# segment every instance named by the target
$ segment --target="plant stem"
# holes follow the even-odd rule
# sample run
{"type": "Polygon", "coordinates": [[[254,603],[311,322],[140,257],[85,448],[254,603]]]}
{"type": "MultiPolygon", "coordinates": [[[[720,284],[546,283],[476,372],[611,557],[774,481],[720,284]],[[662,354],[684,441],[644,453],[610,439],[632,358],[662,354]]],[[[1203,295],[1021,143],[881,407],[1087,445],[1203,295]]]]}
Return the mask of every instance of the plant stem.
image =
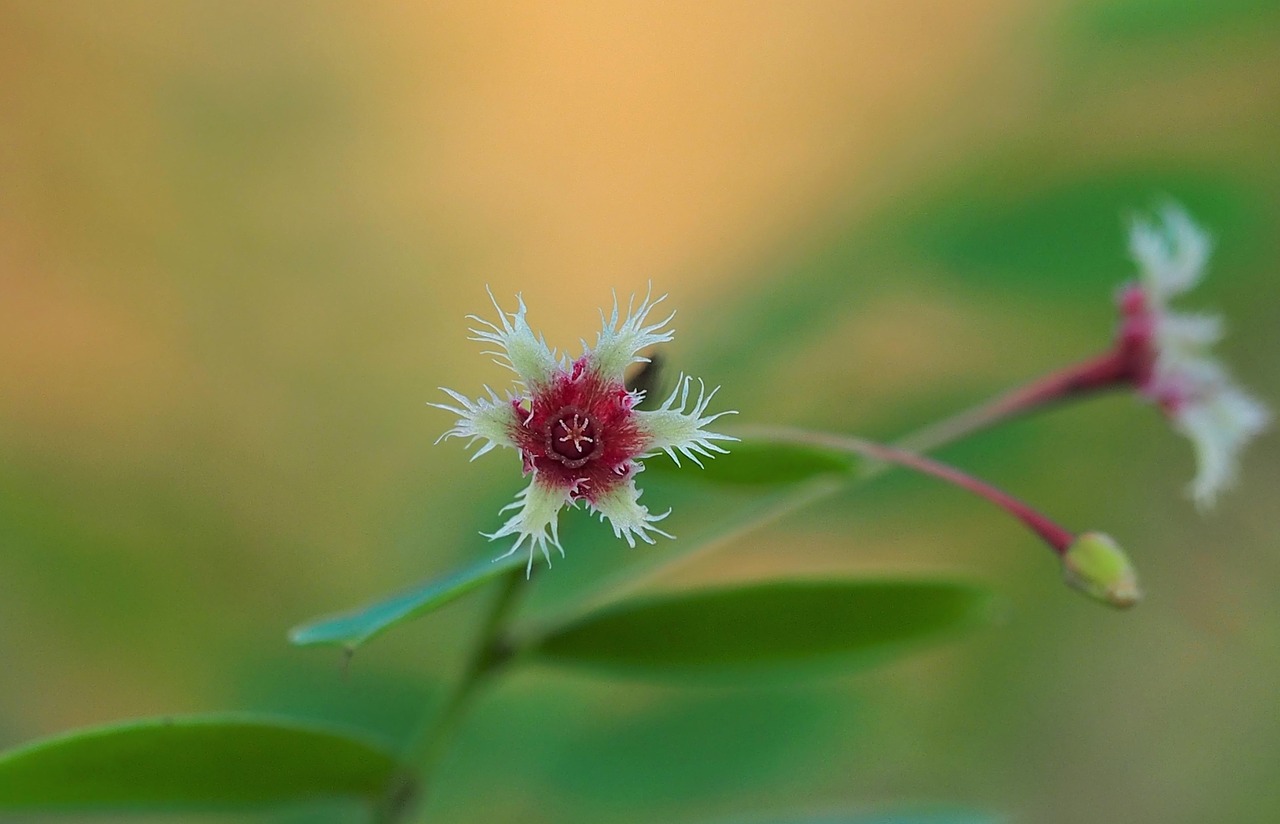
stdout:
{"type": "Polygon", "coordinates": [[[1057,403],[1094,393],[1122,387],[1130,381],[1133,368],[1126,351],[1115,349],[1051,373],[1007,392],[987,402],[919,430],[895,442],[896,446],[913,453],[928,452],[1010,419],[1042,410],[1057,403]]]}
{"type": "Polygon", "coordinates": [[[989,501],[1020,520],[1039,536],[1059,555],[1063,554],[1074,541],[1076,536],[1023,501],[981,480],[950,466],[906,450],[855,437],[781,427],[753,427],[739,431],[777,440],[825,447],[849,452],[878,461],[885,465],[894,464],[905,467],[930,475],[967,490],[989,501]]]}
{"type": "MultiPolygon", "coordinates": [[[[1061,555],[1074,536],[1023,502],[975,478],[915,453],[932,450],[1003,422],[1065,400],[1120,386],[1129,379],[1128,365],[1115,350],[1045,376],[969,410],[922,429],[890,446],[850,437],[783,428],[754,428],[749,431],[798,442],[806,442],[851,451],[873,460],[856,479],[864,483],[894,465],[906,466],[946,480],[984,497],[1018,517],[1061,555]]],[[[501,590],[490,606],[471,658],[440,712],[423,725],[406,748],[403,757],[405,772],[392,783],[374,818],[380,824],[397,824],[420,808],[432,778],[481,687],[508,663],[514,651],[507,647],[506,630],[520,595],[528,588],[525,577],[518,568],[504,576],[501,590]]],[[[614,586],[604,586],[590,602],[631,591],[671,570],[835,493],[847,484],[847,478],[823,477],[800,485],[773,499],[770,505],[757,509],[735,528],[689,552],[614,586]]]]}
{"type": "MultiPolygon", "coordinates": [[[[870,459],[853,482],[865,483],[896,466],[907,466],[957,484],[1004,507],[1030,527],[1061,556],[1075,536],[1023,502],[979,480],[916,453],[941,447],[1022,415],[1034,413],[1056,403],[1079,398],[1120,386],[1128,379],[1130,367],[1123,352],[1114,350],[1056,371],[977,406],[919,430],[888,446],[862,439],[777,427],[737,427],[739,434],[757,433],[847,449],[870,459]]],[[[733,528],[687,552],[639,572],[628,570],[626,579],[607,581],[565,615],[571,618],[642,587],[692,563],[743,536],[770,525],[795,512],[832,495],[851,482],[846,478],[828,475],[803,483],[778,495],[748,514],[733,528]]],[[[564,621],[562,617],[546,622],[553,626],[564,621]]]]}
{"type": "Polygon", "coordinates": [[[467,664],[440,711],[423,724],[409,742],[402,754],[403,773],[393,781],[375,813],[375,821],[381,824],[392,824],[408,817],[421,807],[432,778],[483,685],[499,673],[511,658],[504,641],[507,624],[528,582],[523,570],[514,568],[502,577],[500,590],[491,603],[467,664]]]}

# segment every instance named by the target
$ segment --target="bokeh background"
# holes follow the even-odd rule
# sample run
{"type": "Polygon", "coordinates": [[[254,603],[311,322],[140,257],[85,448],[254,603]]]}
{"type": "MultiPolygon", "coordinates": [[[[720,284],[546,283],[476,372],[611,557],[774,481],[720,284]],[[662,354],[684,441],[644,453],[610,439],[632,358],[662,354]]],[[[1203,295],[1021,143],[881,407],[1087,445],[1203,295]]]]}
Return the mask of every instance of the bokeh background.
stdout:
{"type": "MultiPolygon", "coordinates": [[[[523,290],[533,322],[563,347],[595,333],[597,307],[650,281],[679,308],[669,367],[706,376],[746,421],[801,423],[889,439],[1106,344],[1113,325],[1112,290],[1133,271],[1124,254],[1124,216],[1175,197],[1211,228],[1220,244],[1209,281],[1189,303],[1226,312],[1232,329],[1224,350],[1244,382],[1279,402],[1280,8],[1271,0],[672,3],[2,3],[0,29],[0,746],[123,717],[244,708],[340,721],[398,740],[441,695],[484,599],[464,602],[371,644],[343,677],[335,654],[286,647],[285,629],[316,614],[351,606],[494,550],[476,535],[521,483],[509,454],[469,464],[457,444],[431,446],[449,417],[424,405],[442,384],[470,392],[505,378],[465,340],[465,313],[488,311],[485,284],[501,297],[523,290]]],[[[1274,505],[1280,484],[1274,436],[1249,451],[1240,486],[1203,517],[1184,498],[1192,453],[1151,408],[1119,395],[1010,426],[944,450],[945,457],[1036,501],[1065,523],[1120,535],[1140,567],[1149,599],[1131,614],[1113,614],[1065,590],[1044,550],[994,511],[931,481],[894,474],[684,569],[685,580],[852,571],[963,575],[1000,592],[1002,621],[869,675],[769,691],[687,690],[539,670],[519,674],[483,702],[444,769],[431,810],[438,822],[685,822],[771,810],[952,803],[1001,812],[1018,822],[1279,821],[1280,563],[1274,505]]],[[[356,810],[303,810],[293,821],[357,821],[356,810]]],[[[555,574],[573,576],[573,546],[555,574]]]]}

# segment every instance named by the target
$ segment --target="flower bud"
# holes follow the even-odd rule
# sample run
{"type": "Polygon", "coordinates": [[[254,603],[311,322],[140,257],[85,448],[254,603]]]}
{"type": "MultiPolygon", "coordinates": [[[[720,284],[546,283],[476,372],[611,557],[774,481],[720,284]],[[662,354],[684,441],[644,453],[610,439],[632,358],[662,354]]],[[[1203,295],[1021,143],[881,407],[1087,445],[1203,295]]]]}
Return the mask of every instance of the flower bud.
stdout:
{"type": "Polygon", "coordinates": [[[1064,576],[1067,583],[1094,599],[1118,608],[1127,608],[1136,604],[1141,596],[1137,583],[1136,574],[1127,556],[1109,535],[1096,532],[1087,532],[1079,535],[1062,556],[1064,576]]]}

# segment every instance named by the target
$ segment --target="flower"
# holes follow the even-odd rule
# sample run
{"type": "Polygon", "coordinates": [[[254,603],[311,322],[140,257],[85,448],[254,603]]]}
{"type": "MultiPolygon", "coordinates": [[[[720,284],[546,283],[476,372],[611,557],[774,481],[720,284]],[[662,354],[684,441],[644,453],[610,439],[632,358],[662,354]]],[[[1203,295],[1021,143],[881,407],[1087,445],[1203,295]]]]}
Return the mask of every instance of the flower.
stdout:
{"type": "Polygon", "coordinates": [[[1217,493],[1234,482],[1239,453],[1244,445],[1267,427],[1271,415],[1266,407],[1234,383],[1226,367],[1209,354],[1224,332],[1220,316],[1184,313],[1169,309],[1169,301],[1193,288],[1202,277],[1212,248],[1211,240],[1180,207],[1170,204],[1161,209],[1158,222],[1139,217],[1131,221],[1129,251],[1140,270],[1140,280],[1121,289],[1118,301],[1122,316],[1117,345],[1140,392],[1163,410],[1178,431],[1191,440],[1197,456],[1197,473],[1188,491],[1201,508],[1214,504],[1217,493]]]}
{"type": "Polygon", "coordinates": [[[674,314],[654,323],[648,317],[666,295],[651,301],[651,291],[636,307],[634,297],[621,320],[616,295],[611,316],[601,315],[603,327],[592,347],[583,342],[583,354],[573,361],[549,348],[542,336],[534,333],[526,321],[526,306],[518,295],[516,312],[505,313],[490,292],[500,322],[469,316],[481,326],[472,330],[474,340],[494,347],[486,352],[517,375],[517,385],[503,397],[485,386],[487,396],[472,400],[453,390],[442,388],[457,404],[430,404],[458,416],[455,425],[439,438],[459,437],[482,442],[472,460],[500,446],[518,450],[530,482],[503,511],[515,511],[498,530],[485,536],[493,540],[514,535],[515,541],[502,559],[527,546],[529,552],[528,573],[539,550],[550,566],[550,545],[564,554],[556,524],[561,508],[581,502],[610,523],[615,534],[634,548],[637,539],[652,544],[654,534],[673,537],[655,525],[670,513],[653,514],[640,501],[634,477],[644,469],[642,461],[662,450],[678,464],[680,454],[701,465],[699,458],[727,453],[717,442],[737,439],[705,429],[715,420],[732,412],[705,413],[715,393],[699,380],[696,398],[692,398],[692,379],[682,375],[670,396],[656,410],[638,410],[644,392],[627,390],[623,377],[625,368],[648,360],[637,353],[651,346],[672,340],[673,333],[667,326],[674,314]]]}
{"type": "Polygon", "coordinates": [[[1131,222],[1129,250],[1139,269],[1139,280],[1121,287],[1117,299],[1122,321],[1112,345],[1104,352],[1031,381],[949,421],[923,431],[905,443],[922,452],[958,436],[1071,399],[1115,389],[1132,389],[1161,408],[1177,430],[1191,440],[1196,453],[1197,471],[1188,491],[1201,509],[1212,506],[1218,493],[1234,481],[1240,452],[1246,444],[1269,426],[1271,414],[1267,407],[1234,383],[1227,368],[1211,355],[1211,349],[1223,336],[1223,324],[1219,316],[1175,311],[1169,307],[1170,301],[1193,288],[1202,277],[1212,246],[1210,239],[1178,206],[1169,203],[1154,220],[1138,217],[1131,222]]]}

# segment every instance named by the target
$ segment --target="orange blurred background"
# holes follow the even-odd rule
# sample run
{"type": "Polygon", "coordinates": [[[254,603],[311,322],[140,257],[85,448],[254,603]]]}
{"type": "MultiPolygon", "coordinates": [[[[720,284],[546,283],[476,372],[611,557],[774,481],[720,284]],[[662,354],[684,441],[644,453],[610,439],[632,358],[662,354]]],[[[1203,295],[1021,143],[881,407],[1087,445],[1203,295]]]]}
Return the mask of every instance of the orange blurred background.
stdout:
{"type": "MultiPolygon", "coordinates": [[[[672,367],[705,376],[747,420],[802,423],[890,438],[1101,346],[1110,334],[1112,288],[1133,273],[1124,258],[1123,216],[1173,196],[1214,230],[1221,252],[1198,304],[1228,311],[1234,333],[1225,347],[1245,381],[1276,402],[1276,225],[1280,214],[1280,14],[1260,0],[1076,2],[338,3],[49,3],[0,1],[0,652],[0,746],[115,718],[228,708],[265,709],[360,724],[393,738],[432,698],[464,646],[475,608],[461,605],[371,646],[344,682],[333,661],[285,646],[287,626],[427,577],[488,548],[474,537],[516,487],[515,467],[495,457],[470,465],[456,445],[432,447],[448,416],[424,406],[442,385],[468,392],[506,379],[466,338],[466,315],[522,291],[533,323],[563,348],[595,333],[597,306],[652,283],[678,310],[672,367]]],[[[950,491],[899,477],[792,521],[687,573],[712,578],[845,569],[957,572],[990,583],[1009,600],[1008,621],[976,638],[856,681],[738,700],[741,712],[715,715],[716,698],[532,672],[492,699],[455,759],[438,820],[645,821],[756,811],[775,802],[806,810],[932,800],[977,806],[1027,821],[1273,821],[1280,811],[1268,784],[1280,762],[1274,695],[1280,664],[1273,496],[1280,488],[1273,438],[1248,455],[1242,485],[1206,520],[1182,498],[1190,451],[1148,408],[1118,397],[988,435],[946,453],[1077,524],[1124,534],[1152,598],[1133,615],[1105,614],[1063,592],[1049,563],[1014,528],[950,491]],[[720,742],[697,757],[727,762],[687,788],[652,762],[680,751],[686,728],[720,742]],[[507,780],[494,769],[541,762],[498,798],[476,789],[507,780]],[[567,731],[554,719],[584,705],[583,720],[567,731]],[[616,740],[632,760],[599,761],[616,740]],[[739,770],[727,754],[755,748],[739,770]],[[733,727],[754,713],[773,725],[733,727]]]]}

